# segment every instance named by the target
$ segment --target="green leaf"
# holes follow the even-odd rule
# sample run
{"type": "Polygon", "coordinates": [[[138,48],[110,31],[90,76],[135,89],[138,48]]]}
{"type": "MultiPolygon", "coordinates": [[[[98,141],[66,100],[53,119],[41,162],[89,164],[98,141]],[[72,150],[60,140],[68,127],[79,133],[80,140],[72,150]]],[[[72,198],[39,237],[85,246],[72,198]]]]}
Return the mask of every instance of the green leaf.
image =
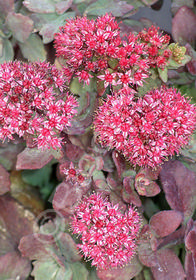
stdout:
{"type": "Polygon", "coordinates": [[[120,17],[134,9],[134,7],[126,2],[127,1],[121,1],[109,0],[107,1],[103,0],[99,0],[89,5],[85,11],[85,14],[94,15],[102,15],[106,13],[111,13],[114,15],[112,16],[120,17]]]}
{"type": "Polygon", "coordinates": [[[71,270],[72,268],[73,275],[72,280],[87,280],[88,274],[88,272],[84,265],[83,265],[80,263],[78,262],[74,262],[76,263],[70,264],[71,270]]]}
{"type": "Polygon", "coordinates": [[[41,262],[37,261],[33,262],[34,268],[31,275],[35,277],[35,280],[63,280],[72,280],[73,278],[73,273],[69,265],[67,263],[64,267],[59,265],[54,261],[52,260],[47,260],[49,261],[41,262]]]}
{"type": "Polygon", "coordinates": [[[138,95],[140,96],[144,96],[146,93],[154,88],[156,88],[160,86],[161,85],[161,81],[158,77],[158,73],[154,70],[152,68],[151,72],[151,76],[148,78],[144,80],[143,86],[138,88],[138,95]]]}
{"type": "Polygon", "coordinates": [[[14,11],[14,0],[5,0],[7,1],[3,0],[0,0],[0,13],[3,18],[7,15],[8,12],[13,11],[14,11]]]}
{"type": "Polygon", "coordinates": [[[24,43],[28,38],[33,30],[33,21],[29,17],[18,13],[10,12],[7,17],[6,20],[6,22],[13,35],[16,39],[22,43],[24,43]]]}
{"type": "Polygon", "coordinates": [[[80,261],[81,257],[79,254],[76,243],[74,241],[70,235],[66,233],[62,232],[59,237],[57,241],[58,247],[60,248],[61,254],[65,257],[66,261],[73,263],[73,262],[80,261]]]}
{"type": "Polygon", "coordinates": [[[164,69],[165,70],[163,70],[159,68],[158,67],[158,72],[161,79],[164,83],[166,83],[168,79],[168,70],[166,66],[164,69]]]}
{"type": "Polygon", "coordinates": [[[19,45],[21,49],[21,51],[24,57],[31,61],[42,61],[46,60],[46,51],[44,47],[43,43],[39,36],[36,34],[31,34],[28,39],[27,39],[25,43],[19,43],[19,45]]]}
{"type": "Polygon", "coordinates": [[[59,27],[64,25],[66,19],[72,18],[76,15],[75,14],[74,12],[69,12],[67,13],[62,14],[64,15],[58,16],[56,14],[56,19],[45,24],[41,27],[40,31],[40,35],[44,36],[43,37],[43,43],[46,44],[54,40],[54,34],[59,31],[59,27]]]}
{"type": "Polygon", "coordinates": [[[0,58],[0,64],[1,64],[6,61],[9,61],[13,60],[14,56],[13,46],[12,45],[9,39],[6,39],[2,40],[1,38],[0,45],[2,49],[1,55],[0,58]]]}
{"type": "Polygon", "coordinates": [[[23,5],[29,10],[32,12],[39,13],[54,13],[55,11],[55,2],[52,0],[25,0],[24,2],[23,0],[23,5]]]}
{"type": "Polygon", "coordinates": [[[170,60],[169,61],[168,69],[177,69],[182,66],[183,66],[188,63],[191,59],[192,58],[188,55],[184,55],[184,59],[182,59],[181,63],[179,63],[172,59],[170,60]]]}
{"type": "Polygon", "coordinates": [[[35,170],[23,170],[22,173],[22,178],[24,182],[32,186],[38,187],[40,188],[40,192],[42,195],[43,199],[47,199],[55,187],[56,185],[56,181],[51,179],[52,171],[52,162],[54,161],[51,161],[51,162],[43,167],[43,168],[35,170]]]}

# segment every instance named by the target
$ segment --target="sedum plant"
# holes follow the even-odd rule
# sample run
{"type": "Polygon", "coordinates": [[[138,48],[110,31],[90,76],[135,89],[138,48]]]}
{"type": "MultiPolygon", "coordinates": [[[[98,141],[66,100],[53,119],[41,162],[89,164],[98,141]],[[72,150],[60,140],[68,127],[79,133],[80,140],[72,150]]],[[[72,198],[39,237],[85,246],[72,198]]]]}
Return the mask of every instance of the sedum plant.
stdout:
{"type": "MultiPolygon", "coordinates": [[[[196,108],[193,100],[182,94],[186,87],[178,82],[183,78],[187,81],[191,93],[194,76],[194,47],[190,39],[185,47],[181,40],[171,43],[171,37],[152,24],[138,22],[137,29],[127,18],[141,6],[152,6],[156,1],[78,1],[43,1],[27,0],[11,2],[7,5],[0,3],[8,12],[11,23],[15,16],[11,17],[9,9],[17,9],[17,19],[26,17],[39,34],[28,34],[24,42],[17,43],[20,47],[30,43],[37,37],[40,42],[49,43],[54,39],[54,47],[56,51],[54,64],[45,61],[27,62],[19,60],[4,62],[0,65],[0,172],[2,180],[0,184],[0,230],[2,234],[0,241],[0,275],[2,279],[90,280],[94,279],[109,280],[116,279],[133,280],[192,280],[195,276],[195,211],[196,205],[195,142],[196,108]]],[[[174,23],[174,38],[182,38],[186,41],[187,36],[181,37],[176,25],[182,8],[193,16],[190,11],[191,7],[178,7],[178,1],[173,1],[174,23]]],[[[12,42],[19,40],[20,36],[15,29],[10,28],[13,33],[12,42]]]]}

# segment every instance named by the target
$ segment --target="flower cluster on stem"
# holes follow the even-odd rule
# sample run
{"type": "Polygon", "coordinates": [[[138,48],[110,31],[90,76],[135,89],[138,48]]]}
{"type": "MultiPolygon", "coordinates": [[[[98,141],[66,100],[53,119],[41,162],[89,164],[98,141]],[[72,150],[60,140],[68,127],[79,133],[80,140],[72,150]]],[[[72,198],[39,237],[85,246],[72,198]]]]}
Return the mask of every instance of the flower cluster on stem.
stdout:
{"type": "Polygon", "coordinates": [[[72,95],[68,93],[65,83],[66,79],[60,70],[46,62],[27,63],[16,61],[12,62],[7,62],[0,65],[0,139],[4,141],[6,138],[13,139],[13,135],[16,134],[23,138],[31,137],[39,148],[49,148],[51,147],[55,149],[61,145],[60,132],[66,129],[71,124],[70,121],[77,112],[75,108],[79,105],[76,100],[72,95]]]}
{"type": "Polygon", "coordinates": [[[81,236],[82,244],[78,245],[86,259],[92,260],[92,264],[101,269],[106,269],[112,267],[122,266],[130,261],[133,256],[136,252],[136,240],[141,226],[140,217],[137,211],[133,207],[129,207],[129,209],[125,214],[121,213],[118,205],[113,205],[107,200],[102,198],[101,194],[97,193],[98,194],[93,193],[88,197],[84,197],[75,210],[75,214],[72,221],[72,225],[73,233],[81,236]]]}
{"type": "Polygon", "coordinates": [[[175,89],[162,86],[160,89],[155,89],[150,91],[142,98],[135,98],[133,94],[129,94],[120,92],[107,96],[106,100],[98,109],[94,122],[95,132],[102,145],[110,148],[114,148],[120,152],[134,165],[155,167],[162,162],[165,158],[173,155],[179,152],[180,148],[185,146],[188,142],[195,128],[196,122],[196,110],[195,106],[175,89]]]}
{"type": "Polygon", "coordinates": [[[163,69],[166,65],[168,60],[172,53],[168,48],[169,41],[170,39],[168,35],[163,35],[159,33],[157,28],[152,27],[137,34],[130,33],[125,40],[120,37],[120,31],[119,26],[115,18],[108,14],[99,17],[95,20],[89,20],[85,17],[68,20],[64,27],[60,27],[60,32],[55,35],[55,46],[57,56],[64,59],[66,65],[63,70],[69,78],[73,76],[78,76],[80,82],[90,84],[90,78],[96,74],[98,79],[103,81],[105,87],[109,86],[128,87],[136,88],[143,85],[144,80],[150,76],[149,67],[156,67],[163,69]]]}

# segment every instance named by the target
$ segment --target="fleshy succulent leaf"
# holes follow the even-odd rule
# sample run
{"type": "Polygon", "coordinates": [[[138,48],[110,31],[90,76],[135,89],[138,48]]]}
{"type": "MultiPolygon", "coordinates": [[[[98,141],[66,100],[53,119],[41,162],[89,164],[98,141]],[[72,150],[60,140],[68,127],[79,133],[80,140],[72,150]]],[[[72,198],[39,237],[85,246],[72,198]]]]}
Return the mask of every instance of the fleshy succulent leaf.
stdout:
{"type": "Polygon", "coordinates": [[[72,270],[73,275],[72,280],[87,280],[88,275],[88,271],[87,270],[83,264],[79,262],[75,262],[75,263],[70,264],[70,266],[72,270]]]}
{"type": "Polygon", "coordinates": [[[175,15],[172,21],[172,34],[175,41],[181,43],[179,44],[185,45],[186,43],[190,43],[190,44],[194,43],[194,42],[196,38],[196,31],[195,27],[196,23],[196,16],[192,9],[186,6],[181,6],[175,15]]]}
{"type": "Polygon", "coordinates": [[[76,262],[81,260],[81,257],[77,248],[77,246],[70,235],[66,233],[62,232],[59,237],[57,241],[57,243],[59,247],[62,254],[66,260],[67,261],[71,263],[76,262]]]}
{"type": "Polygon", "coordinates": [[[151,267],[152,272],[155,279],[156,280],[166,280],[164,279],[171,280],[184,280],[186,276],[181,263],[179,259],[173,251],[169,249],[165,249],[157,251],[156,256],[157,260],[157,264],[155,266],[151,267]]]}
{"type": "Polygon", "coordinates": [[[31,265],[28,259],[22,258],[19,253],[20,252],[13,251],[1,256],[0,257],[0,272],[1,278],[2,280],[11,279],[18,279],[16,278],[20,277],[19,279],[23,280],[27,279],[27,278],[30,273],[31,269],[31,265]]]}
{"type": "MultiPolygon", "coordinates": [[[[154,180],[158,177],[153,177],[157,175],[153,175],[153,171],[148,171],[151,169],[146,168],[144,169],[143,169],[136,175],[135,180],[135,187],[139,195],[150,197],[155,196],[160,192],[160,188],[156,182],[154,180]]],[[[154,173],[157,174],[157,172],[154,173]]]]}
{"type": "Polygon", "coordinates": [[[101,0],[99,0],[94,3],[90,4],[85,11],[85,14],[92,15],[102,15],[106,13],[111,13],[115,16],[121,17],[134,9],[134,7],[126,2],[127,1],[119,1],[111,0],[107,1],[101,0]]]}
{"type": "Polygon", "coordinates": [[[30,20],[30,17],[17,13],[9,12],[6,19],[6,22],[13,35],[19,42],[24,43],[28,38],[33,30],[33,22],[31,18],[30,20]]]}
{"type": "Polygon", "coordinates": [[[23,43],[19,43],[20,48],[23,55],[26,58],[30,61],[42,61],[46,60],[46,51],[44,47],[43,43],[40,37],[36,34],[31,34],[27,40],[23,43]]]}
{"type": "Polygon", "coordinates": [[[131,279],[140,273],[142,269],[142,266],[138,260],[138,258],[136,257],[134,257],[129,264],[122,268],[118,268],[106,270],[99,270],[98,269],[97,274],[100,280],[114,280],[112,279],[119,280],[127,280],[131,279]]]}
{"type": "Polygon", "coordinates": [[[142,204],[140,199],[137,193],[135,192],[134,187],[134,177],[132,176],[128,176],[130,177],[125,177],[123,181],[123,189],[122,196],[123,200],[127,203],[131,203],[138,207],[141,207],[142,204]]]}
{"type": "Polygon", "coordinates": [[[2,52],[0,56],[0,63],[4,63],[2,62],[13,60],[14,56],[14,52],[12,44],[7,38],[3,38],[5,39],[1,40],[0,45],[1,43],[2,52]]]}
{"type": "Polygon", "coordinates": [[[187,54],[191,57],[191,61],[186,64],[188,65],[186,65],[189,72],[190,73],[193,75],[196,75],[196,51],[192,48],[190,44],[187,43],[186,46],[187,54]]]}
{"type": "Polygon", "coordinates": [[[8,1],[1,0],[0,3],[0,13],[4,15],[4,16],[9,12],[15,11],[14,10],[14,0],[6,0],[8,1]]]}
{"type": "Polygon", "coordinates": [[[182,221],[182,213],[178,211],[173,210],[170,210],[166,211],[161,211],[151,217],[150,222],[150,228],[155,232],[157,236],[162,237],[164,237],[170,234],[176,230],[178,228],[182,221]]]}
{"type": "Polygon", "coordinates": [[[34,261],[33,264],[34,267],[32,272],[31,275],[35,277],[35,280],[42,280],[46,279],[51,280],[58,280],[62,279],[67,280],[72,280],[73,273],[69,265],[67,264],[61,266],[53,260],[48,260],[44,262],[36,261],[34,261]]]}
{"type": "Polygon", "coordinates": [[[196,206],[196,180],[194,172],[185,167],[181,162],[176,160],[177,161],[170,161],[166,162],[163,166],[160,174],[160,178],[166,197],[168,203],[173,210],[181,211],[184,215],[186,219],[192,216],[196,206]]]}
{"type": "Polygon", "coordinates": [[[39,0],[25,0],[24,2],[23,0],[23,5],[29,10],[32,12],[37,13],[54,13],[55,11],[55,2],[57,1],[49,0],[44,0],[40,2],[39,0]]]}
{"type": "Polygon", "coordinates": [[[41,149],[35,148],[26,148],[18,155],[17,159],[16,168],[17,170],[26,169],[40,169],[53,159],[53,156],[50,149],[43,151],[41,149]]]}

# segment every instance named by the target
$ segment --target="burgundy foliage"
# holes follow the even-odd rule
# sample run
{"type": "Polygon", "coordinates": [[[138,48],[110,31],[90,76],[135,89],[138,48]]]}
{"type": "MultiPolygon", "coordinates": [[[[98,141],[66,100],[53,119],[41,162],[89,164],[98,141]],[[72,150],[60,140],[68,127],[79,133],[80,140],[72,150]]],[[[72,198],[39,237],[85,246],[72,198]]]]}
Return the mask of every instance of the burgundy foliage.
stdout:
{"type": "Polygon", "coordinates": [[[22,1],[0,0],[0,93],[0,279],[7,280],[174,280],[196,280],[196,142],[194,133],[196,125],[195,89],[196,61],[196,19],[195,0],[174,0],[170,1],[146,0],[136,1],[106,0],[26,0],[22,1]]]}

